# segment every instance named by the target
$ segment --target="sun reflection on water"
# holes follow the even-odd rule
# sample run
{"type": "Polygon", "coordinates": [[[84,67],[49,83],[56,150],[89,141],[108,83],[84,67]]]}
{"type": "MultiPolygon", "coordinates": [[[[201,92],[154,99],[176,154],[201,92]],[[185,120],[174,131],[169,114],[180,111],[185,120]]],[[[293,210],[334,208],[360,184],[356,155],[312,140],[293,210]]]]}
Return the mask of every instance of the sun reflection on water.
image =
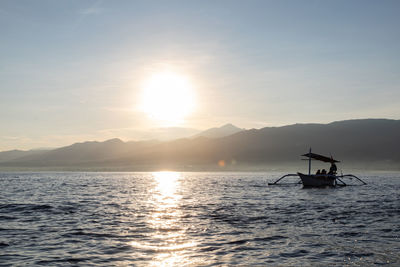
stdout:
{"type": "Polygon", "coordinates": [[[159,206],[165,208],[176,206],[177,202],[180,200],[181,196],[175,193],[180,185],[181,174],[177,172],[156,172],[152,174],[154,179],[156,182],[156,186],[154,190],[154,195],[159,206]]]}
{"type": "Polygon", "coordinates": [[[146,242],[131,242],[130,245],[137,248],[145,250],[154,254],[153,260],[150,266],[182,266],[195,264],[184,255],[187,251],[196,247],[196,243],[189,240],[186,234],[187,226],[184,225],[182,221],[183,212],[179,206],[182,197],[179,193],[182,177],[181,173],[175,172],[156,172],[151,174],[154,182],[154,186],[150,193],[151,193],[149,200],[151,208],[147,222],[150,229],[146,242]]]}

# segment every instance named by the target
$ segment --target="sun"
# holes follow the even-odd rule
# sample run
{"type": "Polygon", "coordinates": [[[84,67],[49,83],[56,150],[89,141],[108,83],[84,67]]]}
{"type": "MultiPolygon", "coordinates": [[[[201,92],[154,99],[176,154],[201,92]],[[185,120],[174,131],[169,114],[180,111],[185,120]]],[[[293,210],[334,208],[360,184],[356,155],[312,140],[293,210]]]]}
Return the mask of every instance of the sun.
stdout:
{"type": "Polygon", "coordinates": [[[142,84],[141,110],[150,117],[159,121],[165,125],[171,126],[183,123],[185,118],[194,110],[195,104],[195,99],[193,86],[185,76],[172,72],[161,72],[152,75],[142,84]]]}

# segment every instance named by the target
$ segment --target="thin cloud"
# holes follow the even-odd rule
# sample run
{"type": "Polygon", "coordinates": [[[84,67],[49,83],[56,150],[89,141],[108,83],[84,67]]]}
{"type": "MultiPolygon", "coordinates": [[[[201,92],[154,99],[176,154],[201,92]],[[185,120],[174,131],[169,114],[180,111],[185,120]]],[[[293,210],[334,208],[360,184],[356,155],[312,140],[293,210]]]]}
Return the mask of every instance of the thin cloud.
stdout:
{"type": "Polygon", "coordinates": [[[99,1],[94,2],[91,6],[84,8],[83,8],[78,11],[79,14],[84,16],[89,15],[96,15],[101,14],[105,11],[104,8],[100,7],[102,1],[99,0],[99,1]]]}
{"type": "Polygon", "coordinates": [[[104,10],[103,8],[92,6],[94,7],[91,7],[79,10],[78,13],[82,15],[94,15],[101,14],[105,11],[104,10]]]}
{"type": "Polygon", "coordinates": [[[31,139],[26,137],[16,136],[0,136],[0,140],[13,141],[31,141],[31,139]]]}

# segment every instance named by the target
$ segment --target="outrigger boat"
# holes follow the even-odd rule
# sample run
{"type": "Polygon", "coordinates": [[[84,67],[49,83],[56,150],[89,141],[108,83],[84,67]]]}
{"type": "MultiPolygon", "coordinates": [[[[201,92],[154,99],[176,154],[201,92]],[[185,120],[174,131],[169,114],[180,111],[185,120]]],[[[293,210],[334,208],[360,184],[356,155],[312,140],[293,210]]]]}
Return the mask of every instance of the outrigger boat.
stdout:
{"type": "Polygon", "coordinates": [[[331,157],[327,157],[319,154],[312,153],[310,147],[309,153],[301,155],[308,158],[309,167],[308,174],[304,174],[298,171],[297,174],[287,174],[281,177],[273,183],[268,183],[268,185],[278,185],[280,181],[287,177],[297,176],[302,180],[297,183],[302,183],[304,187],[329,187],[344,186],[348,185],[342,179],[349,178],[354,178],[361,182],[364,186],[366,183],[362,180],[353,174],[337,175],[337,168],[335,163],[339,163],[341,161],[336,160],[331,157]],[[311,160],[318,160],[324,162],[331,163],[331,167],[329,173],[320,173],[319,171],[315,174],[311,174],[311,160]]]}

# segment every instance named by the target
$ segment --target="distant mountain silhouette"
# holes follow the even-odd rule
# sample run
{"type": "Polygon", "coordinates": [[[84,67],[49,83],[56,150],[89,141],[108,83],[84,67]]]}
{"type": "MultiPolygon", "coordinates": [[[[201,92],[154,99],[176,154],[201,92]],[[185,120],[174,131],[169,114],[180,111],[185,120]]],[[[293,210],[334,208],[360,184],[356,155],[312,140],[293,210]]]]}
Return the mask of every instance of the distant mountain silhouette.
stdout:
{"type": "Polygon", "coordinates": [[[121,157],[127,157],[136,151],[134,150],[144,150],[161,142],[158,141],[144,141],[136,142],[132,141],[128,142],[124,142],[117,138],[101,142],[91,141],[80,143],[76,143],[69,146],[63,147],[35,155],[26,155],[7,162],[13,166],[22,166],[29,167],[36,166],[40,167],[53,166],[81,166],[94,165],[96,166],[105,162],[109,162],[121,157]]]}
{"type": "Polygon", "coordinates": [[[170,141],[183,138],[194,138],[202,136],[212,138],[218,138],[226,136],[231,135],[238,132],[243,130],[231,124],[226,124],[226,125],[219,127],[212,128],[202,131],[190,128],[175,127],[157,128],[153,129],[145,134],[141,139],[144,140],[151,140],[170,141]]]}
{"type": "Polygon", "coordinates": [[[227,124],[220,127],[211,128],[195,135],[194,137],[198,137],[203,136],[201,137],[215,138],[219,138],[231,135],[239,132],[245,130],[240,128],[239,128],[231,124],[227,124]]]}
{"type": "Polygon", "coordinates": [[[161,128],[156,128],[142,132],[138,137],[141,140],[150,140],[169,141],[181,138],[186,138],[192,136],[201,132],[200,130],[190,128],[176,127],[165,127],[161,128]]]}
{"type": "Polygon", "coordinates": [[[154,141],[124,142],[118,139],[113,139],[103,142],[92,142],[78,143],[38,154],[26,155],[1,162],[0,167],[36,167],[78,169],[145,170],[173,169],[182,170],[207,170],[220,169],[218,162],[224,161],[225,169],[244,169],[250,166],[271,166],[284,163],[301,164],[299,160],[301,154],[307,153],[310,146],[314,152],[332,156],[346,163],[358,163],[361,167],[365,166],[371,168],[382,166],[389,167],[393,169],[400,169],[400,120],[374,119],[365,119],[334,122],[327,124],[297,124],[280,127],[268,127],[260,129],[244,130],[231,135],[219,138],[199,137],[188,139],[180,139],[166,142],[154,141]]]}
{"type": "Polygon", "coordinates": [[[9,161],[20,158],[25,156],[36,155],[37,155],[45,152],[49,150],[41,149],[43,150],[30,150],[26,151],[18,150],[13,150],[0,152],[0,162],[4,162],[9,161]]]}

